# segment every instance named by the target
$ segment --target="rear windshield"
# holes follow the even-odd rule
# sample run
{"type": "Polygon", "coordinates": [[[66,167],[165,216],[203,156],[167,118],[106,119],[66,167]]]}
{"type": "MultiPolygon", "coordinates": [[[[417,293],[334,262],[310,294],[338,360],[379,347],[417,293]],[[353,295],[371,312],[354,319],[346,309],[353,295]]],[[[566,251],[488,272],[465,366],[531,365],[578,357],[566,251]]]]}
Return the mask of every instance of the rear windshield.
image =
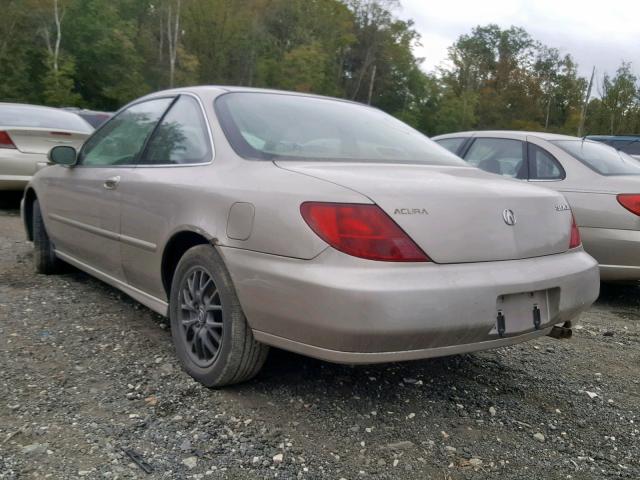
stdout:
{"type": "Polygon", "coordinates": [[[80,112],[76,114],[79,116],[93,127],[97,129],[101,125],[111,118],[112,115],[107,113],[92,113],[80,112]]]}
{"type": "Polygon", "coordinates": [[[631,155],[640,155],[640,138],[635,139],[625,140],[614,140],[612,143],[615,148],[631,155]]]}
{"type": "Polygon", "coordinates": [[[0,105],[0,126],[7,127],[24,127],[45,128],[59,130],[66,130],[84,132],[92,132],[93,128],[85,121],[75,114],[61,110],[28,106],[14,105],[0,105]]]}
{"type": "Polygon", "coordinates": [[[420,163],[438,165],[468,166],[466,163],[409,126],[378,110],[357,104],[335,100],[285,94],[267,93],[240,92],[221,95],[215,102],[216,111],[226,136],[234,149],[241,156],[248,159],[275,160],[314,160],[372,162],[420,163]]]}
{"type": "Polygon", "coordinates": [[[468,138],[462,137],[457,137],[453,138],[438,139],[434,141],[449,151],[455,154],[457,153],[461,146],[468,138]]]}
{"type": "Polygon", "coordinates": [[[598,142],[578,140],[557,140],[551,142],[553,143],[580,161],[593,170],[602,175],[640,175],[640,163],[625,153],[598,142]]]}

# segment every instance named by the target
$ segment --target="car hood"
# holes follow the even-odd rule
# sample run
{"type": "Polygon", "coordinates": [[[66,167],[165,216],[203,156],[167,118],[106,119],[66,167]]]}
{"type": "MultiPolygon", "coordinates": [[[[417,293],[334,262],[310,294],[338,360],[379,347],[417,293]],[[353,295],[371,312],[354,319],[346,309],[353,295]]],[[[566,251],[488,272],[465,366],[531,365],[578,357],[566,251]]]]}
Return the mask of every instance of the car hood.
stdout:
{"type": "Polygon", "coordinates": [[[563,196],[550,190],[499,177],[472,167],[452,167],[424,165],[326,162],[279,161],[275,164],[281,168],[322,179],[356,191],[380,206],[436,263],[454,263],[522,259],[565,252],[568,248],[570,239],[571,213],[563,196]],[[504,219],[506,210],[512,210],[517,223],[510,225],[504,219]]]}

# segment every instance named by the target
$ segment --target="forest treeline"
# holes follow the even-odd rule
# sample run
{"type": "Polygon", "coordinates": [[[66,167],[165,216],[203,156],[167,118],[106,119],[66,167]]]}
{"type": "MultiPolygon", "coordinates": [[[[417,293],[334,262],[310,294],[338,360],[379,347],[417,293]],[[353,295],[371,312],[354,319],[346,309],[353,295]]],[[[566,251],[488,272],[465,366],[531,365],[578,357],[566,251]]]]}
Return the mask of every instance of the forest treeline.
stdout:
{"type": "Polygon", "coordinates": [[[347,98],[377,106],[430,135],[465,129],[528,129],[570,133],[640,133],[640,84],[630,64],[623,63],[616,72],[596,74],[590,102],[584,106],[590,80],[580,76],[572,56],[537,41],[521,27],[501,28],[496,25],[479,26],[459,37],[449,49],[447,62],[434,73],[425,73],[413,51],[420,38],[412,22],[398,18],[399,0],[0,0],[3,15],[0,24],[0,100],[112,110],[145,93],[174,86],[201,84],[244,85],[302,91],[347,98]],[[581,112],[586,107],[585,127],[580,129],[581,112]]]}

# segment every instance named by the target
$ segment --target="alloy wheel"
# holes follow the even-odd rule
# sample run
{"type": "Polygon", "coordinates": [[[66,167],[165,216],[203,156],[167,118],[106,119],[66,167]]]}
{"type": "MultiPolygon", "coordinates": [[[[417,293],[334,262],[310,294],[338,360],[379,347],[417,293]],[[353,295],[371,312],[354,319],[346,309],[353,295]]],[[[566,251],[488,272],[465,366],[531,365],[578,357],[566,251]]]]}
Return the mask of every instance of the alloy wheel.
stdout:
{"type": "Polygon", "coordinates": [[[180,336],[185,344],[185,348],[191,360],[199,367],[205,368],[214,363],[222,344],[223,332],[223,309],[218,290],[210,274],[204,269],[200,267],[194,267],[185,277],[181,286],[179,300],[179,316],[180,336]]]}

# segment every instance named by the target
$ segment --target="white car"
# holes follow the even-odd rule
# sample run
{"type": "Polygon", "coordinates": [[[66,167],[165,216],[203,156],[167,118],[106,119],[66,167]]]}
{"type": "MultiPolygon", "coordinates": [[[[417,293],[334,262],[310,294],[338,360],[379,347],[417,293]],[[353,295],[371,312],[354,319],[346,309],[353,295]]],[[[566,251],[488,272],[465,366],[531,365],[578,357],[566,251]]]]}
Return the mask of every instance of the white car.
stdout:
{"type": "Polygon", "coordinates": [[[607,281],[640,281],[640,163],[625,153],[599,142],[577,137],[537,132],[499,131],[477,131],[448,134],[433,138],[437,143],[463,158],[472,165],[489,172],[547,187],[562,193],[569,201],[582,236],[584,247],[600,264],[601,279],[607,281]]]}
{"type": "Polygon", "coordinates": [[[90,125],[76,114],[53,108],[21,104],[0,103],[0,191],[23,190],[35,172],[48,164],[47,155],[50,149],[57,145],[66,145],[80,148],[84,141],[95,130],[90,125]]]}

